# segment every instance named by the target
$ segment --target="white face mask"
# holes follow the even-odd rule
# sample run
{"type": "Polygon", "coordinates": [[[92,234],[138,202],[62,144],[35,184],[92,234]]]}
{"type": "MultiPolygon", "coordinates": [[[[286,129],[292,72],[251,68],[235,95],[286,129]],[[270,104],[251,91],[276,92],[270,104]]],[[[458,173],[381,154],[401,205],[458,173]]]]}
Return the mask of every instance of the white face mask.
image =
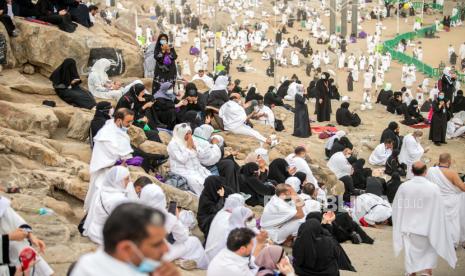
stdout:
{"type": "Polygon", "coordinates": [[[170,95],[174,94],[174,90],[172,89],[170,89],[166,91],[167,96],[168,95],[170,95]]]}
{"type": "Polygon", "coordinates": [[[257,223],[255,218],[254,218],[251,220],[246,222],[246,227],[250,229],[253,229],[257,227],[257,223]]]}

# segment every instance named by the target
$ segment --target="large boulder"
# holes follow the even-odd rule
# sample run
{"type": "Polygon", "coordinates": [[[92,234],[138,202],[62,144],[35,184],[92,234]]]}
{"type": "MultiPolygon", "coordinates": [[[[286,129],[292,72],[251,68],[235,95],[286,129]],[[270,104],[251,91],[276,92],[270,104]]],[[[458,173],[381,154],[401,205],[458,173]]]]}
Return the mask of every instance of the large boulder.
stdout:
{"type": "Polygon", "coordinates": [[[75,112],[73,116],[72,116],[68,126],[67,135],[68,138],[76,139],[80,141],[86,141],[86,140],[89,136],[89,132],[90,126],[93,116],[91,112],[87,110],[79,109],[79,110],[75,112]]]}
{"type": "Polygon", "coordinates": [[[167,146],[161,143],[154,142],[154,141],[147,140],[138,146],[143,151],[147,153],[154,154],[161,154],[167,156],[168,156],[167,147],[167,146]]]}
{"type": "Polygon", "coordinates": [[[40,107],[29,104],[12,103],[4,101],[0,101],[0,126],[11,128],[17,130],[39,135],[47,137],[51,137],[57,128],[59,122],[52,109],[47,107],[41,106],[40,107]]]}
{"type": "Polygon", "coordinates": [[[29,63],[39,68],[42,75],[47,76],[67,58],[72,58],[76,60],[80,73],[87,72],[87,65],[91,49],[105,47],[121,49],[126,69],[121,76],[143,76],[143,59],[138,47],[135,43],[131,44],[128,40],[116,39],[122,34],[112,27],[107,26],[103,26],[98,23],[91,29],[79,26],[74,33],[68,33],[60,30],[55,26],[49,26],[18,19],[16,22],[17,27],[20,31],[21,35],[11,41],[11,46],[15,57],[20,65],[29,63]]]}
{"type": "Polygon", "coordinates": [[[128,133],[129,137],[130,137],[131,143],[133,146],[138,147],[147,140],[147,137],[143,129],[140,128],[135,126],[130,126],[127,133],[128,133]]]}

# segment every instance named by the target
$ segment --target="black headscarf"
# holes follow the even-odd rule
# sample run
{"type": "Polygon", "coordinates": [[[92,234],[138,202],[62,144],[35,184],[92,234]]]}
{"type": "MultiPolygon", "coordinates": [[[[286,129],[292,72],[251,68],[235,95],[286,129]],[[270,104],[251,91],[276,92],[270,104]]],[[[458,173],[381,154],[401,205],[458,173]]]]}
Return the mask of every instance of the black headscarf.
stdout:
{"type": "Polygon", "coordinates": [[[395,197],[397,191],[400,185],[402,184],[399,173],[397,172],[393,172],[392,175],[391,179],[387,182],[386,193],[387,197],[389,202],[392,203],[395,197]]]}
{"type": "Polygon", "coordinates": [[[389,123],[388,128],[389,129],[393,131],[395,131],[399,126],[397,122],[392,121],[392,122],[389,123]]]}
{"type": "Polygon", "coordinates": [[[297,237],[294,244],[292,254],[293,252],[295,273],[298,275],[321,275],[334,276],[339,275],[339,271],[337,261],[337,253],[335,245],[331,239],[332,238],[323,234],[323,229],[319,220],[313,218],[308,220],[300,226],[297,237]]]}
{"type": "Polygon", "coordinates": [[[257,95],[256,90],[256,88],[255,87],[251,87],[248,91],[245,99],[245,102],[248,102],[253,100],[257,100],[258,93],[257,95]]]}
{"type": "Polygon", "coordinates": [[[294,175],[294,177],[296,177],[301,181],[299,182],[304,183],[304,180],[305,182],[307,177],[306,174],[303,172],[296,172],[294,175]]]}
{"type": "Polygon", "coordinates": [[[306,220],[315,219],[321,222],[323,217],[323,214],[320,212],[311,212],[306,216],[306,220]]]}
{"type": "Polygon", "coordinates": [[[366,193],[369,193],[374,194],[381,197],[384,193],[384,190],[381,182],[378,178],[374,177],[368,177],[367,180],[366,189],[366,193]]]}
{"type": "Polygon", "coordinates": [[[140,83],[136,83],[131,87],[129,91],[131,94],[131,96],[135,97],[137,99],[139,94],[146,89],[144,85],[140,83]]]}
{"type": "Polygon", "coordinates": [[[66,87],[68,87],[74,79],[80,79],[80,77],[77,70],[76,62],[73,58],[68,58],[63,61],[63,63],[57,68],[56,68],[49,78],[52,82],[54,87],[59,85],[62,84],[66,87]]]}
{"type": "Polygon", "coordinates": [[[217,213],[219,211],[223,208],[224,204],[224,200],[230,193],[225,187],[225,192],[224,197],[220,197],[217,192],[220,188],[224,187],[225,179],[219,176],[210,176],[205,179],[204,188],[199,198],[199,203],[197,217],[199,228],[201,229],[205,236],[207,236],[209,231],[210,226],[213,219],[217,213]]]}
{"type": "Polygon", "coordinates": [[[417,113],[418,105],[418,101],[415,99],[413,99],[410,103],[407,110],[409,115],[415,115],[417,113]]]}
{"type": "Polygon", "coordinates": [[[268,179],[276,181],[279,184],[285,183],[285,180],[290,176],[288,172],[288,169],[289,165],[285,159],[279,158],[274,160],[270,163],[269,168],[268,179]]]}
{"type": "Polygon", "coordinates": [[[346,109],[348,109],[350,105],[350,103],[348,102],[344,102],[341,104],[341,108],[346,109]]]}
{"type": "Polygon", "coordinates": [[[257,171],[259,171],[259,167],[257,163],[253,162],[250,162],[241,167],[240,172],[240,173],[246,177],[250,177],[255,176],[258,178],[257,171]]]}
{"type": "Polygon", "coordinates": [[[283,82],[280,86],[277,91],[277,95],[282,98],[284,98],[287,94],[287,93],[289,86],[292,83],[288,80],[287,80],[283,82]]]}

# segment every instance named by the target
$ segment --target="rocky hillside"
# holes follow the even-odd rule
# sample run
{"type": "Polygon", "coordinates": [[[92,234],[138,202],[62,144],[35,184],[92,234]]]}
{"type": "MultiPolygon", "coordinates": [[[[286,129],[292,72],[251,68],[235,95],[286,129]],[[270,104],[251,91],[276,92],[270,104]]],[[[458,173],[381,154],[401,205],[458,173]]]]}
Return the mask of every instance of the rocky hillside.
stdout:
{"type": "MultiPolygon", "coordinates": [[[[91,49],[106,47],[121,49],[125,64],[125,71],[116,77],[124,81],[143,76],[142,55],[138,48],[126,34],[112,27],[98,24],[90,30],[79,27],[75,33],[70,34],[60,31],[56,27],[37,24],[18,19],[17,24],[21,34],[18,38],[9,39],[1,23],[0,30],[8,39],[7,62],[0,76],[0,158],[2,165],[0,169],[0,177],[4,190],[8,187],[20,187],[20,194],[4,195],[11,199],[14,207],[34,228],[35,234],[46,241],[48,247],[45,258],[53,267],[59,275],[65,275],[68,266],[82,254],[96,248],[93,244],[79,234],[76,227],[83,215],[82,204],[86,194],[89,180],[88,168],[91,152],[87,141],[90,122],[94,112],[69,106],[57,97],[47,76],[66,58],[71,57],[77,61],[80,72],[84,80],[91,49]],[[56,214],[45,216],[39,216],[37,210],[42,207],[51,208],[56,214]],[[41,105],[43,100],[54,100],[58,105],[52,108],[41,105]]],[[[147,141],[145,136],[136,129],[131,129],[132,142],[149,152],[166,153],[166,145],[171,137],[164,137],[164,144],[147,141]]],[[[193,196],[157,182],[165,191],[170,200],[176,200],[180,206],[196,211],[198,202],[193,196]]],[[[245,158],[246,154],[258,146],[257,142],[251,139],[225,134],[226,141],[231,147],[240,152],[239,159],[245,158]]],[[[271,159],[289,154],[293,148],[290,141],[284,141],[270,152],[271,159]]],[[[326,169],[316,170],[317,176],[332,186],[337,182],[334,177],[328,174],[326,169]]],[[[279,116],[289,128],[293,119],[285,110],[281,110],[279,116]]],[[[140,168],[131,168],[134,178],[145,173],[140,168]]],[[[160,171],[165,172],[170,168],[168,163],[160,171]]],[[[262,129],[264,133],[271,134],[271,129],[262,129]]],[[[151,80],[143,80],[149,84],[151,80]]]]}

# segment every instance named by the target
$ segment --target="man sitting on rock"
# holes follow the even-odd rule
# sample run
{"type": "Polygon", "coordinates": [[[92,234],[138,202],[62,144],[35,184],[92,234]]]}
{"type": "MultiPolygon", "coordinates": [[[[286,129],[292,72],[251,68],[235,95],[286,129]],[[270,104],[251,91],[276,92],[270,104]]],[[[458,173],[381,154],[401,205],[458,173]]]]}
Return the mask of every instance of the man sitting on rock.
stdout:
{"type": "Polygon", "coordinates": [[[84,204],[84,208],[87,212],[95,192],[101,185],[108,171],[119,161],[128,159],[132,157],[133,150],[130,143],[130,139],[127,133],[127,129],[131,125],[134,118],[134,113],[126,108],[123,108],[116,111],[114,115],[114,119],[106,121],[105,126],[100,129],[93,139],[94,143],[89,169],[90,171],[90,180],[89,187],[84,204]]]}
{"type": "Polygon", "coordinates": [[[248,120],[256,113],[252,112],[248,117],[242,105],[241,96],[237,93],[231,93],[230,100],[222,105],[219,111],[219,116],[223,121],[224,129],[231,132],[235,134],[250,136],[255,138],[261,142],[271,144],[272,140],[266,138],[247,124],[248,120]]]}
{"type": "Polygon", "coordinates": [[[297,234],[298,229],[302,222],[301,220],[304,216],[303,207],[305,204],[290,185],[286,184],[280,184],[276,186],[276,193],[265,206],[261,220],[261,225],[268,233],[271,240],[277,244],[282,244],[286,242],[292,244],[293,239],[297,234]]]}

